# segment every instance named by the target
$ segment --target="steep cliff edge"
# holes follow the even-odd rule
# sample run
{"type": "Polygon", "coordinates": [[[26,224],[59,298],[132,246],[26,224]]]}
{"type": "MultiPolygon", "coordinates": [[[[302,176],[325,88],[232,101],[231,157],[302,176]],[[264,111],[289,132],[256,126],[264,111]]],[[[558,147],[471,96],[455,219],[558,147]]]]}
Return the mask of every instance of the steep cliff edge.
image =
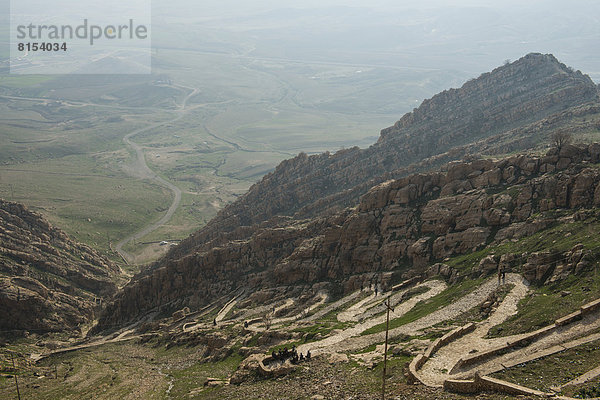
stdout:
{"type": "Polygon", "coordinates": [[[420,107],[402,117],[395,125],[383,130],[377,143],[366,149],[354,148],[311,156],[304,154],[283,162],[238,200],[224,208],[213,220],[174,249],[157,266],[197,251],[203,251],[235,239],[245,239],[253,230],[245,227],[263,223],[276,216],[294,216],[298,218],[309,218],[327,214],[355,204],[360,196],[374,186],[384,181],[431,169],[449,161],[460,159],[465,155],[484,151],[489,154],[529,149],[547,140],[547,134],[561,114],[573,108],[584,114],[598,114],[598,89],[589,77],[562,64],[552,55],[530,54],[512,63],[505,65],[468,82],[459,89],[447,90],[423,102],[420,107]]]}
{"type": "Polygon", "coordinates": [[[120,272],[117,266],[87,246],[73,241],[65,233],[53,227],[40,215],[30,211],[21,204],[0,200],[0,331],[10,334],[17,334],[21,331],[59,331],[77,329],[78,325],[90,322],[94,317],[94,313],[99,311],[100,299],[109,297],[116,292],[115,282],[120,272]]]}

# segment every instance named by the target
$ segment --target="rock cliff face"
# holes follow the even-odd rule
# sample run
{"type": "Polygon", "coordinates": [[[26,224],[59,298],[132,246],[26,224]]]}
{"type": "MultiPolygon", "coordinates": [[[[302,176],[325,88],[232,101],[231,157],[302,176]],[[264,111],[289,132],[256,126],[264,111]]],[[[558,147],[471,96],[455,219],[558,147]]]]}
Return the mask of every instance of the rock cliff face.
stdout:
{"type": "Polygon", "coordinates": [[[550,55],[530,54],[513,63],[498,68],[466,83],[459,89],[447,90],[423,102],[420,107],[402,117],[395,125],[383,130],[377,143],[366,149],[353,148],[336,152],[310,156],[303,154],[282,163],[238,200],[226,207],[208,224],[171,251],[158,265],[162,265],[197,251],[203,251],[235,239],[246,239],[254,230],[246,228],[262,223],[276,216],[291,216],[305,218],[326,215],[356,204],[360,196],[376,185],[390,179],[396,179],[417,172],[427,171],[444,163],[484,151],[488,154],[528,149],[547,141],[548,135],[554,125],[559,124],[562,118],[571,118],[573,113],[594,114],[600,111],[597,88],[590,78],[565,66],[550,55]]]}
{"type": "Polygon", "coordinates": [[[20,204],[6,201],[0,199],[0,331],[17,334],[21,331],[59,331],[76,329],[78,325],[91,321],[95,312],[99,311],[100,299],[109,297],[116,292],[115,280],[120,272],[119,268],[87,246],[73,241],[63,232],[53,227],[41,216],[30,211],[20,204]]]}
{"type": "MultiPolygon", "coordinates": [[[[357,206],[329,216],[307,220],[287,219],[288,225],[256,227],[248,239],[231,241],[225,245],[192,254],[155,269],[133,281],[119,293],[102,318],[101,326],[123,323],[137,317],[140,312],[162,307],[174,308],[186,305],[195,308],[213,299],[243,288],[250,291],[279,286],[305,286],[321,282],[333,282],[346,292],[371,283],[374,277],[384,286],[394,273],[406,278],[438,268],[435,272],[454,280],[456,272],[441,263],[448,257],[468,253],[490,244],[516,239],[547,228],[553,222],[543,213],[558,209],[594,208],[600,206],[600,171],[595,164],[600,163],[600,144],[584,147],[566,146],[560,151],[551,151],[545,156],[521,155],[496,161],[483,159],[447,164],[443,171],[412,175],[377,185],[362,197],[357,206]]],[[[522,272],[533,281],[544,282],[553,272],[550,267],[556,260],[551,257],[529,255],[522,272]],[[539,265],[549,266],[542,273],[539,265]]],[[[493,259],[483,263],[475,273],[496,269],[500,261],[512,268],[510,261],[493,259]]],[[[580,254],[565,271],[575,269],[582,258],[580,254]]]]}
{"type": "MultiPolygon", "coordinates": [[[[571,70],[550,55],[531,54],[515,62],[498,68],[466,83],[462,88],[449,90],[435,96],[382,132],[377,143],[365,150],[355,148],[312,156],[303,154],[282,163],[238,200],[224,209],[205,227],[188,238],[159,261],[136,277],[119,293],[102,318],[98,329],[129,321],[150,310],[163,309],[167,311],[188,306],[193,309],[214,299],[241,289],[256,290],[288,285],[294,287],[322,282],[331,282],[346,291],[368,284],[375,279],[389,280],[393,274],[408,277],[452,255],[463,254],[495,241],[509,240],[546,228],[548,221],[531,219],[533,214],[559,208],[592,207],[600,202],[599,176],[597,170],[585,167],[583,162],[598,162],[599,146],[586,148],[566,147],[560,152],[541,157],[525,155],[498,161],[478,159],[471,162],[453,161],[485,151],[490,154],[531,148],[548,141],[549,134],[575,118],[592,122],[600,111],[597,88],[587,76],[571,70]]],[[[437,268],[453,280],[453,271],[439,264],[437,268]]]]}

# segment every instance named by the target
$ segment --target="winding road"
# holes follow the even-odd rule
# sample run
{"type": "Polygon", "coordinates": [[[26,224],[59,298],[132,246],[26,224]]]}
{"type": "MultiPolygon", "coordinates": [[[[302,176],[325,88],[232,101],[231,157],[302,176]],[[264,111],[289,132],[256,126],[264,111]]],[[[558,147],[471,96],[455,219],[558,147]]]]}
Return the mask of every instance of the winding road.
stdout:
{"type": "MultiPolygon", "coordinates": [[[[385,322],[387,316],[381,312],[366,320],[327,337],[321,340],[304,344],[298,346],[298,351],[301,352],[311,351],[313,355],[361,349],[373,344],[382,342],[376,334],[361,336],[362,332],[372,327],[385,322]],[[346,345],[352,343],[350,348],[346,345]]],[[[448,287],[444,282],[437,280],[430,280],[417,286],[430,289],[425,292],[417,295],[397,305],[394,310],[390,315],[391,318],[397,318],[403,315],[414,307],[419,302],[430,298],[440,293],[448,287]]],[[[375,296],[370,296],[360,301],[354,306],[349,309],[356,311],[349,314],[338,315],[338,320],[353,321],[358,321],[358,315],[362,312],[368,311],[371,302],[379,303],[392,294],[383,292],[379,297],[375,296]]],[[[404,290],[394,295],[400,298],[408,290],[404,290]]],[[[393,305],[395,300],[391,300],[393,305]]]]}
{"type": "MultiPolygon", "coordinates": [[[[168,189],[174,195],[170,206],[166,212],[160,219],[120,240],[115,244],[113,250],[117,252],[126,263],[132,263],[135,257],[123,248],[129,243],[142,238],[167,223],[172,217],[181,203],[182,191],[177,186],[155,173],[146,163],[143,148],[132,140],[134,136],[180,120],[186,112],[196,108],[235,102],[231,99],[222,101],[195,104],[191,107],[187,106],[188,101],[199,92],[199,89],[181,85],[170,85],[176,88],[190,90],[176,109],[167,110],[155,107],[134,107],[119,105],[100,104],[80,101],[66,100],[59,100],[62,104],[71,107],[84,107],[88,106],[108,108],[161,111],[168,111],[178,114],[173,118],[159,122],[134,130],[123,137],[124,144],[135,152],[135,159],[126,172],[130,176],[140,179],[146,179],[168,189]]],[[[237,143],[220,136],[210,130],[207,125],[202,125],[208,135],[233,147],[237,151],[256,153],[266,152],[265,150],[254,150],[242,147],[237,143]]],[[[0,99],[31,101],[46,104],[57,100],[48,98],[24,97],[5,95],[0,95],[0,99]]],[[[294,154],[281,151],[272,150],[267,152],[278,153],[287,156],[294,156],[294,154]]],[[[71,174],[59,173],[64,175],[87,176],[79,174],[71,174]]],[[[60,175],[57,173],[44,171],[38,173],[55,174],[60,175]]],[[[30,173],[30,170],[23,170],[30,173]]]]}
{"type": "Polygon", "coordinates": [[[168,210],[159,220],[124,238],[115,245],[115,249],[124,260],[125,262],[130,263],[134,257],[122,248],[132,241],[137,240],[156,230],[170,220],[177,209],[181,201],[182,191],[175,185],[156,174],[147,164],[142,147],[130,139],[139,134],[179,120],[184,116],[188,100],[198,92],[198,89],[192,88],[193,89],[183,100],[177,111],[178,115],[174,118],[169,120],[156,123],[150,125],[133,131],[124,136],[123,142],[136,152],[136,160],[132,167],[137,177],[151,180],[168,189],[173,193],[173,200],[168,210]]]}
{"type": "MultiPolygon", "coordinates": [[[[178,88],[191,89],[190,93],[185,97],[177,109],[173,110],[178,115],[171,119],[149,125],[145,127],[134,130],[123,137],[123,142],[136,153],[136,159],[129,172],[133,177],[151,180],[168,189],[173,193],[173,200],[168,210],[159,220],[128,236],[116,243],[114,250],[121,256],[126,263],[131,263],[134,257],[122,248],[133,240],[137,240],[152,232],[160,227],[170,220],[181,202],[182,192],[178,187],[158,175],[147,165],[142,147],[133,141],[132,137],[139,134],[179,120],[183,117],[188,110],[187,103],[192,97],[198,93],[198,89],[185,86],[177,85],[178,88]]],[[[71,101],[60,101],[64,104],[72,107],[95,106],[124,109],[122,108],[135,108],[124,106],[115,106],[85,102],[71,101]]],[[[47,98],[23,97],[4,95],[0,95],[0,98],[15,100],[22,100],[46,103],[55,100],[47,98]]],[[[153,107],[142,107],[142,109],[161,110],[153,107]]],[[[205,106],[207,104],[196,104],[193,108],[205,106]]]]}

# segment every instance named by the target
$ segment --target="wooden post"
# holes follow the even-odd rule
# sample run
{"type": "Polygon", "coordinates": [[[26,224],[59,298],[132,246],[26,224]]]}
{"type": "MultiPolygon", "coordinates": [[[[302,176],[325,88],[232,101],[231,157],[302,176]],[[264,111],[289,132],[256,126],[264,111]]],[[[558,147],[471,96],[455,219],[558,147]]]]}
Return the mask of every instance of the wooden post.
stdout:
{"type": "Polygon", "coordinates": [[[14,375],[16,388],[18,399],[21,400],[20,395],[19,387],[18,384],[17,371],[15,366],[14,355],[11,351],[11,357],[13,369],[15,371],[14,375]]]}
{"type": "Polygon", "coordinates": [[[382,380],[382,400],[385,400],[385,386],[387,367],[387,354],[388,344],[389,322],[389,317],[390,309],[393,313],[394,309],[390,307],[390,295],[384,303],[387,312],[386,319],[386,331],[384,349],[384,362],[382,380]]]}

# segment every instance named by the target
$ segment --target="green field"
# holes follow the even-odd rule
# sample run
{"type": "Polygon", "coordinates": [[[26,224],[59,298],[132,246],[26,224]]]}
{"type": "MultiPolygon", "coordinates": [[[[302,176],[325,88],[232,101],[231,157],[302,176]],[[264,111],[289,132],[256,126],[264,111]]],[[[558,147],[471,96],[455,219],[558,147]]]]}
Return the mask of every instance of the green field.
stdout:
{"type": "Polygon", "coordinates": [[[109,250],[109,243],[113,243],[125,235],[140,229],[151,221],[170,205],[170,194],[166,190],[152,183],[131,179],[125,173],[109,172],[104,168],[103,164],[85,156],[68,156],[58,159],[16,165],[0,169],[0,197],[28,204],[33,210],[43,213],[54,225],[63,228],[67,233],[115,259],[116,255],[109,250]]]}

